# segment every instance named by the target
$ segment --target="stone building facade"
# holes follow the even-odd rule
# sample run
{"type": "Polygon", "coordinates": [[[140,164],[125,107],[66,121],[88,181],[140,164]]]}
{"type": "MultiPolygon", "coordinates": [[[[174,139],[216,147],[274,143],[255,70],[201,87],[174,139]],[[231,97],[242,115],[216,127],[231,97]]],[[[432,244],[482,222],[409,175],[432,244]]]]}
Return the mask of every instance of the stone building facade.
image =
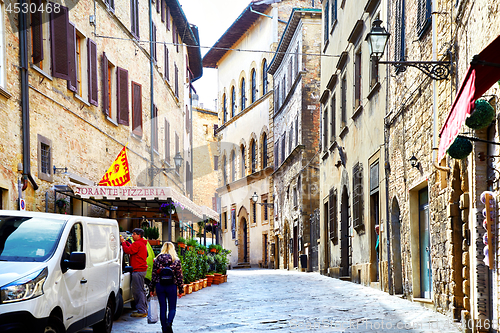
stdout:
{"type": "Polygon", "coordinates": [[[220,209],[223,246],[232,251],[230,261],[232,266],[260,265],[264,267],[274,266],[274,221],[272,217],[277,212],[264,203],[270,204],[274,202],[272,186],[273,158],[273,85],[267,73],[268,66],[293,7],[308,7],[310,1],[289,0],[275,1],[251,1],[238,18],[207,54],[203,58],[204,67],[218,68],[218,99],[219,127],[217,131],[219,146],[219,187],[217,191],[220,198],[220,209]],[[235,52],[221,48],[240,48],[246,50],[260,50],[263,52],[235,52]],[[251,198],[254,193],[259,197],[255,204],[251,198]]]}
{"type": "MultiPolygon", "coordinates": [[[[56,5],[52,14],[47,12],[47,1],[33,0],[31,4],[43,4],[43,10],[21,16],[8,11],[2,1],[2,51],[6,66],[2,65],[2,124],[9,132],[2,132],[0,160],[2,197],[2,208],[17,209],[17,200],[21,197],[25,200],[27,210],[56,212],[55,198],[66,200],[66,213],[117,217],[129,227],[129,221],[137,227],[143,217],[157,217],[159,204],[150,194],[139,202],[124,209],[117,198],[107,198],[91,201],[75,194],[71,186],[94,186],[99,182],[124,146],[126,146],[131,179],[127,186],[152,187],[170,187],[182,197],[192,197],[192,151],[190,83],[203,75],[197,28],[189,23],[177,1],[171,0],[117,2],[109,0],[79,1],[69,7],[56,5]],[[183,165],[174,172],[166,170],[174,165],[173,158],[178,151],[183,158],[183,165]],[[18,191],[18,179],[21,187],[18,191]]],[[[202,210],[193,203],[194,210],[202,210]]]]}
{"type": "Polygon", "coordinates": [[[273,75],[274,89],[274,113],[273,117],[274,141],[274,158],[273,191],[275,215],[275,255],[275,267],[285,269],[296,268],[318,270],[317,252],[319,233],[319,223],[311,225],[311,216],[319,207],[319,187],[318,157],[319,97],[317,93],[320,81],[320,58],[307,55],[320,53],[321,23],[321,9],[294,8],[279,44],[276,55],[270,63],[268,73],[273,75]],[[299,262],[299,255],[308,255],[310,264],[299,262]]]}
{"type": "Polygon", "coordinates": [[[386,1],[349,2],[330,0],[323,2],[323,22],[320,102],[321,106],[320,201],[321,240],[320,257],[320,273],[387,290],[387,254],[384,234],[386,230],[386,194],[384,166],[386,162],[384,143],[384,120],[386,100],[384,72],[376,70],[364,40],[374,20],[386,18],[386,1]],[[376,234],[375,226],[379,226],[380,236],[376,234]]]}

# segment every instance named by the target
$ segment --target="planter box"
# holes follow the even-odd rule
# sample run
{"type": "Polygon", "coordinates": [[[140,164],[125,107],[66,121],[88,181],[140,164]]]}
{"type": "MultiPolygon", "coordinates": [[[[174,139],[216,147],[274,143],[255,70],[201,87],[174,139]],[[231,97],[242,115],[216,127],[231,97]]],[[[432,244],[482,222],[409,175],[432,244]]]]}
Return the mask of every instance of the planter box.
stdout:
{"type": "Polygon", "coordinates": [[[148,243],[153,246],[154,245],[161,245],[161,241],[159,240],[148,240],[148,243]]]}
{"type": "Polygon", "coordinates": [[[204,279],[203,280],[203,288],[206,288],[208,284],[208,279],[206,278],[204,279]]]}
{"type": "Polygon", "coordinates": [[[196,281],[194,282],[193,283],[193,291],[195,292],[199,290],[199,286],[197,281],[196,281]]]}
{"type": "Polygon", "coordinates": [[[215,276],[211,275],[206,275],[207,282],[207,286],[211,286],[213,281],[213,277],[215,276]]]}
{"type": "Polygon", "coordinates": [[[189,284],[188,285],[188,292],[186,293],[191,294],[193,291],[193,284],[191,283],[189,284]]]}
{"type": "Polygon", "coordinates": [[[221,283],[222,283],[221,277],[222,275],[218,273],[215,273],[214,276],[213,281],[212,283],[217,285],[221,283]]]}
{"type": "Polygon", "coordinates": [[[186,244],[184,243],[178,243],[178,247],[181,248],[185,248],[186,246],[186,244]]]}
{"type": "Polygon", "coordinates": [[[188,286],[189,285],[185,284],[183,286],[184,291],[183,289],[184,295],[188,294],[188,286]]]}

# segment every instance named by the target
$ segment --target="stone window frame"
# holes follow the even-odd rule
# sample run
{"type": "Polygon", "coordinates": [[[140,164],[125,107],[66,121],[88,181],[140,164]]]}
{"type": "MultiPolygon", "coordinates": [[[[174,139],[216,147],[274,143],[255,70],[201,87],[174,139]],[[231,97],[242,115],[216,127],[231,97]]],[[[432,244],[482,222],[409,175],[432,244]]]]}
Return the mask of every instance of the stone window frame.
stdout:
{"type": "Polygon", "coordinates": [[[37,136],[37,152],[38,174],[38,178],[49,182],[53,182],[53,175],[52,171],[53,165],[53,146],[51,140],[39,134],[37,136]],[[42,144],[46,144],[49,148],[48,169],[48,173],[42,172],[42,144]]]}

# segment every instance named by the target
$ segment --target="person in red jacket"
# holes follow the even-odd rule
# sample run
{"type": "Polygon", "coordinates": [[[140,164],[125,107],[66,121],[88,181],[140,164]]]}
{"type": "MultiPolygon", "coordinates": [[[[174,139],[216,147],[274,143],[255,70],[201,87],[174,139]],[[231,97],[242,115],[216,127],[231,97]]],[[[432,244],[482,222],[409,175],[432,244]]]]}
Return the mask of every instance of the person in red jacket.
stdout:
{"type": "Polygon", "coordinates": [[[131,314],[132,317],[147,317],[147,309],[146,296],[144,286],[144,279],[148,269],[147,258],[148,255],[146,246],[147,242],[143,237],[144,233],[143,229],[135,228],[132,232],[133,243],[131,244],[124,240],[124,239],[120,234],[120,239],[124,252],[130,255],[130,263],[133,268],[131,287],[133,296],[136,304],[137,311],[131,314]]]}

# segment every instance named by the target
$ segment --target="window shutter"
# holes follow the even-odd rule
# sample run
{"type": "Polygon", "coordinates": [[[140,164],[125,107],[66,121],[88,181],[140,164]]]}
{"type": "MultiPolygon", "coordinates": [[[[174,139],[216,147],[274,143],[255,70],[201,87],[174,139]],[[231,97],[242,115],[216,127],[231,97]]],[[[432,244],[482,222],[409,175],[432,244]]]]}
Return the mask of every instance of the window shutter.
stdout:
{"type": "Polygon", "coordinates": [[[177,152],[181,152],[179,150],[179,137],[177,133],[175,133],[175,154],[177,154],[177,152]]]}
{"type": "Polygon", "coordinates": [[[179,52],[179,40],[178,35],[177,28],[175,24],[173,24],[173,30],[172,28],[173,34],[173,39],[176,46],[176,52],[179,52]]]}
{"type": "Polygon", "coordinates": [[[69,63],[68,59],[69,47],[68,48],[69,40],[69,23],[68,8],[60,5],[60,10],[57,14],[53,10],[50,14],[50,19],[52,59],[52,76],[58,78],[69,80],[69,63]]]}
{"type": "Polygon", "coordinates": [[[336,212],[336,194],[333,188],[331,188],[329,194],[329,205],[328,203],[329,211],[328,220],[330,229],[329,231],[330,235],[329,236],[332,240],[336,238],[337,238],[337,233],[336,212]]]}
{"type": "Polygon", "coordinates": [[[117,97],[118,119],[118,123],[124,125],[129,126],[129,113],[128,90],[128,70],[118,67],[117,70],[117,97]]]}
{"type": "Polygon", "coordinates": [[[142,86],[136,82],[132,82],[132,133],[137,135],[142,136],[143,132],[142,127],[142,86]]]}
{"type": "Polygon", "coordinates": [[[186,131],[189,135],[190,131],[190,120],[189,109],[187,105],[186,106],[186,116],[185,114],[186,122],[186,131]]]}
{"type": "Polygon", "coordinates": [[[353,228],[360,228],[363,224],[363,170],[361,165],[359,163],[354,166],[353,171],[353,228]]]}
{"type": "Polygon", "coordinates": [[[152,31],[153,53],[153,57],[156,62],[157,60],[157,43],[156,45],[157,30],[156,26],[153,22],[152,25],[152,31]]]}
{"type": "Polygon", "coordinates": [[[102,58],[102,75],[103,97],[103,112],[106,116],[110,117],[109,102],[109,97],[108,74],[108,60],[105,53],[103,53],[102,58]]]}
{"type": "Polygon", "coordinates": [[[152,118],[153,123],[152,142],[153,149],[156,151],[158,151],[158,109],[156,105],[153,105],[153,120],[152,118]]]}
{"type": "Polygon", "coordinates": [[[97,49],[96,44],[92,39],[88,39],[87,47],[88,55],[88,73],[89,103],[98,106],[98,92],[97,69],[97,49]]]}
{"type": "Polygon", "coordinates": [[[170,125],[168,121],[166,119],[165,122],[165,158],[168,163],[170,160],[170,125]]]}
{"type": "Polygon", "coordinates": [[[114,12],[115,8],[115,5],[114,0],[109,0],[109,5],[111,10],[114,12]]]}
{"type": "Polygon", "coordinates": [[[157,13],[160,13],[160,9],[161,1],[164,1],[162,0],[156,0],[156,7],[157,13]]]}
{"type": "Polygon", "coordinates": [[[175,76],[174,81],[175,91],[175,95],[178,99],[179,95],[179,91],[178,76],[178,70],[177,65],[174,64],[174,71],[175,76]]]}
{"type": "Polygon", "coordinates": [[[165,80],[169,81],[169,52],[166,44],[164,44],[164,57],[165,67],[164,72],[165,80]]]}
{"type": "Polygon", "coordinates": [[[216,135],[216,133],[218,128],[218,124],[215,124],[213,125],[214,133],[213,133],[215,137],[216,135]]]}
{"type": "Polygon", "coordinates": [[[170,25],[171,16],[170,9],[167,5],[166,25],[166,29],[170,31],[171,28],[170,25]]]}
{"type": "Polygon", "coordinates": [[[69,74],[70,78],[67,82],[68,89],[73,92],[77,92],[77,82],[76,59],[76,34],[75,25],[69,21],[69,46],[68,44],[69,50],[68,56],[69,64],[69,74]]]}
{"type": "Polygon", "coordinates": [[[36,6],[37,10],[31,15],[32,46],[32,60],[34,64],[38,64],[39,62],[43,60],[43,41],[42,18],[42,12],[38,10],[41,6],[41,0],[31,0],[36,6]]]}
{"type": "Polygon", "coordinates": [[[218,169],[219,160],[218,160],[219,158],[220,157],[215,155],[213,156],[214,160],[214,170],[217,171],[218,169]]]}
{"type": "Polygon", "coordinates": [[[165,22],[166,14],[166,2],[165,0],[161,0],[161,21],[164,22],[165,22]]]}

